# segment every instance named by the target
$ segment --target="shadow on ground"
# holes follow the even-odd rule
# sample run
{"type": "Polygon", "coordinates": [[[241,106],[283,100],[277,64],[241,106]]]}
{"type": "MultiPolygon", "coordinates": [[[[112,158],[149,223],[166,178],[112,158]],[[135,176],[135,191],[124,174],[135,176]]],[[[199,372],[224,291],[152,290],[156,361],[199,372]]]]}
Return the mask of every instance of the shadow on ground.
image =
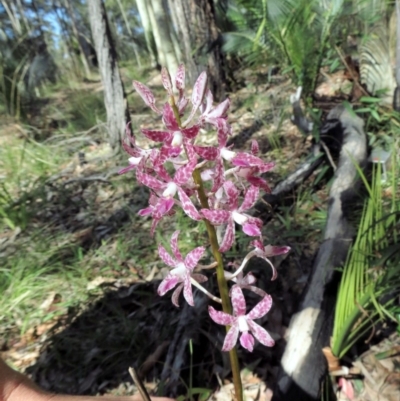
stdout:
{"type": "MultiPolygon", "coordinates": [[[[150,282],[110,289],[104,296],[83,310],[71,310],[67,317],[54,326],[42,348],[40,358],[27,371],[36,383],[48,390],[60,393],[93,395],[98,393],[111,392],[125,383],[125,389],[129,388],[131,380],[128,374],[128,366],[135,366],[147,382],[157,382],[160,393],[172,396],[186,393],[189,380],[191,366],[193,371],[193,387],[217,388],[219,380],[230,379],[228,354],[222,354],[220,350],[224,336],[224,329],[212,323],[208,316],[207,307],[209,303],[208,299],[200,293],[195,293],[195,307],[190,307],[181,299],[181,308],[175,308],[171,303],[169,294],[164,297],[159,297],[156,292],[159,282],[150,282]],[[193,346],[193,355],[190,354],[190,341],[193,346]]],[[[240,363],[243,368],[248,367],[264,380],[272,381],[284,344],[278,333],[271,332],[278,340],[275,348],[268,348],[258,345],[252,354],[240,349],[239,353],[240,363]]],[[[275,284],[271,290],[269,271],[263,265],[253,266],[260,283],[268,283],[270,293],[279,292],[279,285],[275,284]]],[[[254,293],[248,292],[248,309],[252,308],[260,299],[254,293]]],[[[268,317],[258,322],[268,329],[277,323],[268,321],[268,317]]],[[[280,307],[271,314],[273,320],[283,315],[280,307]]],[[[212,278],[210,284],[215,285],[212,278]]]]}

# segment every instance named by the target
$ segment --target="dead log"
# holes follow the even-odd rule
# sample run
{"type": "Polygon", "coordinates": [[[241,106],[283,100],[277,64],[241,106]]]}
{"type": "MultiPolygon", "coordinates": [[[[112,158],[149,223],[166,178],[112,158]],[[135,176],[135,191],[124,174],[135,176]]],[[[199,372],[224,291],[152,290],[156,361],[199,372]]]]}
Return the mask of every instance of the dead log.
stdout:
{"type": "Polygon", "coordinates": [[[332,318],[340,274],[337,269],[345,260],[354,232],[349,222],[349,215],[351,211],[348,204],[356,198],[359,178],[355,164],[365,166],[367,155],[366,137],[363,128],[364,122],[350,110],[346,109],[342,106],[338,106],[332,111],[340,121],[343,131],[343,143],[340,154],[338,166],[330,192],[327,221],[324,236],[324,241],[321,246],[316,257],[308,286],[304,292],[298,312],[291,319],[285,351],[281,361],[281,369],[272,401],[293,400],[299,401],[320,399],[321,383],[327,369],[326,363],[322,351],[323,347],[329,345],[329,338],[331,334],[332,318]]]}
{"type": "Polygon", "coordinates": [[[319,144],[315,144],[312,148],[310,154],[302,164],[292,173],[282,181],[277,184],[270,194],[265,194],[262,199],[256,204],[255,209],[258,213],[263,212],[266,208],[265,204],[273,205],[277,204],[279,200],[283,198],[283,196],[291,192],[311,175],[320,165],[324,159],[323,154],[320,149],[321,148],[319,144]]]}

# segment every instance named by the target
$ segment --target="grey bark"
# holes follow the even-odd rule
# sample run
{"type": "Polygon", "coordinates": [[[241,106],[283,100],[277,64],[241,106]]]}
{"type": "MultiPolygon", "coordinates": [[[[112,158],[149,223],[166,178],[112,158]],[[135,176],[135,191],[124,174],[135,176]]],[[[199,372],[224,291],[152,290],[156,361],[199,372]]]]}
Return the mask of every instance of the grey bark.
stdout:
{"type": "Polygon", "coordinates": [[[289,328],[289,334],[284,354],[281,361],[281,370],[273,400],[285,400],[296,399],[296,401],[320,399],[321,383],[327,369],[325,358],[322,353],[322,347],[329,345],[329,338],[331,334],[331,328],[339,275],[337,268],[341,266],[345,260],[354,233],[349,221],[349,203],[355,198],[359,179],[355,163],[361,166],[365,164],[367,155],[366,138],[363,128],[363,121],[355,115],[342,107],[339,114],[337,109],[332,110],[334,118],[339,118],[343,128],[343,144],[340,154],[339,163],[329,195],[327,220],[323,243],[320,248],[313,266],[313,272],[298,312],[292,317],[289,328]]]}
{"type": "Polygon", "coordinates": [[[182,35],[184,49],[183,53],[187,72],[191,86],[193,84],[201,72],[207,70],[209,81],[209,87],[217,100],[222,100],[225,95],[226,83],[224,67],[225,63],[223,54],[221,50],[222,44],[221,36],[216,24],[214,5],[213,0],[170,0],[170,4],[173,8],[177,18],[182,35]]]}
{"type": "Polygon", "coordinates": [[[163,65],[167,67],[171,75],[174,75],[177,69],[178,65],[173,44],[170,33],[166,14],[162,0],[152,0],[149,5],[150,19],[152,26],[158,54],[161,55],[164,60],[160,59],[163,65]]]}
{"type": "Polygon", "coordinates": [[[173,7],[173,3],[171,6],[171,0],[164,0],[164,8],[169,10],[169,26],[171,37],[174,47],[176,58],[179,64],[183,61],[182,49],[179,38],[181,38],[181,34],[178,23],[174,8],[173,7]]]}
{"type": "Polygon", "coordinates": [[[136,0],[137,6],[145,36],[146,46],[150,56],[152,67],[156,67],[159,62],[158,61],[153,33],[152,31],[149,12],[147,7],[146,0],[136,0]]]}
{"type": "Polygon", "coordinates": [[[114,150],[118,151],[121,145],[121,141],[125,134],[125,128],[130,119],[126,97],[123,86],[118,67],[116,51],[113,42],[105,8],[102,0],[88,0],[90,22],[92,35],[98,61],[100,73],[104,87],[104,95],[107,117],[109,144],[114,150]]]}

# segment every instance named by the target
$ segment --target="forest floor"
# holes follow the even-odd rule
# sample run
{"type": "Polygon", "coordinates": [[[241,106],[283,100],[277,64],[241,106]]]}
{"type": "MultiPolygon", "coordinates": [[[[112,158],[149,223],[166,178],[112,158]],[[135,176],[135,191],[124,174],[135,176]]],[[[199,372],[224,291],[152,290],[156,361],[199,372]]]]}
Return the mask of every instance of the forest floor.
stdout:
{"type": "MultiPolygon", "coordinates": [[[[230,400],[233,386],[229,379],[229,363],[220,351],[224,331],[210,322],[204,301],[190,315],[185,305],[178,309],[172,306],[169,296],[159,298],[155,291],[166,270],[157,253],[157,243],[168,244],[167,237],[179,227],[182,232],[180,247],[183,252],[201,242],[205,231],[181,215],[162,221],[154,239],[149,236],[150,221],[137,215],[137,211],[147,206],[148,194],[145,189],[136,185],[134,174],[120,176],[116,173],[127,164],[127,157],[109,158],[101,110],[93,93],[101,94],[101,84],[93,82],[72,91],[61,90],[52,92],[41,111],[33,110],[30,127],[5,119],[0,128],[0,177],[4,180],[0,211],[3,218],[0,234],[0,291],[4,290],[0,305],[0,352],[4,359],[19,370],[27,372],[40,386],[52,391],[74,394],[132,394],[136,391],[126,370],[132,365],[138,368],[149,390],[178,395],[185,399],[196,394],[202,399],[230,400]],[[69,119],[89,118],[85,113],[91,114],[87,129],[78,132],[69,126],[69,119]],[[77,90],[81,103],[73,111],[81,108],[79,116],[67,108],[77,90]]],[[[286,329],[310,275],[313,259],[321,241],[326,217],[330,171],[319,169],[300,187],[267,216],[264,237],[273,245],[289,245],[292,251],[284,257],[273,259],[280,275],[272,283],[269,266],[260,259],[251,266],[262,288],[272,295],[275,303],[266,320],[260,322],[277,341],[274,348],[257,346],[252,354],[239,349],[239,356],[247,400],[270,400],[278,372],[280,358],[284,350],[286,329]]],[[[272,187],[296,167],[309,152],[312,138],[305,138],[290,121],[291,109],[288,96],[297,90],[287,77],[246,70],[241,72],[242,87],[229,95],[232,102],[229,118],[233,132],[231,143],[235,149],[249,150],[252,138],[258,140],[263,160],[276,162],[276,168],[266,176],[272,187]]],[[[133,93],[129,97],[134,134],[141,127],[155,127],[161,122],[150,114],[139,97],[133,93]]],[[[246,253],[248,242],[241,236],[236,247],[226,255],[226,262],[237,260],[246,253]]],[[[163,100],[160,80],[155,76],[147,82],[163,100]]],[[[255,296],[249,304],[258,302],[255,296]]]]}

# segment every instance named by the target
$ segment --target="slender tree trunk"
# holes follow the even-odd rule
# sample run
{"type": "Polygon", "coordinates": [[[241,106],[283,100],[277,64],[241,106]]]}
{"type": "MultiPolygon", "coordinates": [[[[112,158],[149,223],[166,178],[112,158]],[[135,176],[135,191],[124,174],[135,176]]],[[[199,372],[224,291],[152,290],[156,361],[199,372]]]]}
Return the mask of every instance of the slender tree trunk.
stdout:
{"type": "Polygon", "coordinates": [[[125,134],[125,128],[130,119],[126,97],[118,68],[116,51],[112,40],[111,33],[104,5],[102,0],[88,0],[89,16],[92,34],[100,71],[104,87],[104,94],[107,118],[109,137],[109,143],[114,150],[119,150],[122,139],[125,134]]]}
{"type": "Polygon", "coordinates": [[[79,64],[79,60],[77,60],[73,50],[73,46],[70,33],[67,24],[64,19],[61,15],[60,10],[60,3],[53,0],[52,4],[53,10],[56,16],[58,23],[61,28],[62,32],[62,40],[64,41],[66,53],[67,53],[69,58],[72,70],[68,70],[68,72],[72,71],[75,77],[81,77],[81,69],[79,64]]]}
{"type": "Polygon", "coordinates": [[[70,0],[64,0],[64,3],[68,13],[71,20],[71,25],[73,33],[77,41],[77,42],[79,49],[81,61],[83,65],[87,78],[90,78],[91,74],[90,67],[90,61],[88,60],[88,56],[85,52],[81,42],[80,35],[77,26],[74,13],[74,10],[71,4],[70,0]]]}
{"type": "MultiPolygon", "coordinates": [[[[117,0],[121,13],[123,17],[124,21],[128,34],[132,41],[134,41],[134,39],[132,31],[130,27],[126,13],[122,4],[121,0],[117,0]]],[[[137,63],[139,68],[141,68],[141,63],[139,54],[136,43],[133,42],[133,48],[136,60],[137,63]]]]}
{"type": "Polygon", "coordinates": [[[174,10],[182,33],[182,38],[184,46],[184,56],[189,78],[192,85],[202,71],[207,70],[209,81],[209,86],[217,100],[224,97],[226,84],[224,67],[225,63],[221,49],[222,45],[221,37],[216,24],[213,0],[170,0],[170,4],[174,10]]]}
{"type": "Polygon", "coordinates": [[[11,24],[16,35],[19,36],[22,34],[22,31],[19,19],[17,18],[19,17],[14,14],[14,10],[11,9],[8,4],[6,0],[0,0],[2,5],[6,12],[9,18],[11,24]]]}
{"type": "Polygon", "coordinates": [[[162,46],[162,39],[158,24],[155,15],[153,6],[153,2],[148,2],[147,5],[147,9],[149,17],[151,28],[153,35],[155,46],[157,53],[157,57],[158,63],[162,66],[167,66],[167,63],[163,47],[162,46]]]}
{"type": "Polygon", "coordinates": [[[144,32],[146,44],[147,49],[150,56],[151,63],[153,67],[156,67],[159,63],[156,51],[154,37],[152,30],[148,8],[146,1],[148,0],[136,0],[136,2],[142,25],[144,32]]]}
{"type": "Polygon", "coordinates": [[[23,4],[22,6],[21,0],[17,0],[16,3],[20,17],[24,23],[26,32],[30,32],[30,24],[28,20],[24,11],[23,4]]]}
{"type": "Polygon", "coordinates": [[[153,16],[150,12],[150,18],[151,24],[153,28],[154,38],[156,42],[157,50],[158,54],[163,54],[164,64],[168,69],[171,74],[175,74],[178,67],[178,63],[176,59],[174,46],[173,46],[170,34],[167,17],[165,14],[166,9],[164,9],[162,0],[152,0],[150,4],[149,11],[153,10],[153,16]]]}
{"type": "Polygon", "coordinates": [[[168,13],[166,13],[168,28],[173,46],[175,51],[175,55],[176,59],[179,63],[183,61],[182,57],[182,50],[179,42],[178,35],[179,37],[178,25],[176,17],[173,8],[172,10],[170,6],[168,0],[163,0],[163,4],[164,10],[168,10],[168,13]]]}

